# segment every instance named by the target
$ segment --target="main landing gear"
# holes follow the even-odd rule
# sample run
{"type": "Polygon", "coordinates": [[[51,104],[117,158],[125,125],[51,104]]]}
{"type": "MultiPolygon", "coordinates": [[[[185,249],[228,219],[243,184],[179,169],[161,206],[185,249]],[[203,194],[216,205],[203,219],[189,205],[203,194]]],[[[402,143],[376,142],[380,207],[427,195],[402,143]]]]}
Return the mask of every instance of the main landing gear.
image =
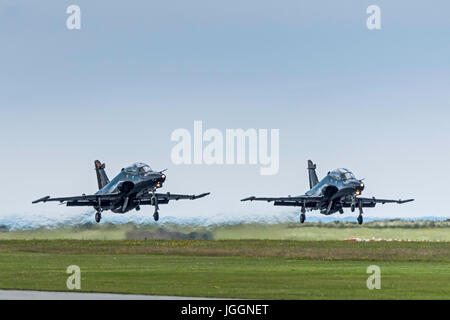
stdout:
{"type": "Polygon", "coordinates": [[[97,210],[98,210],[95,215],[95,221],[98,223],[100,223],[101,219],[101,213],[103,210],[102,208],[101,197],[98,197],[98,207],[94,208],[97,210]]]}
{"type": "Polygon", "coordinates": [[[300,223],[304,223],[304,222],[306,218],[306,216],[303,212],[300,216],[300,223]]]}
{"type": "Polygon", "coordinates": [[[300,223],[304,223],[304,222],[306,218],[306,214],[305,216],[306,209],[304,207],[301,209],[300,222],[300,223]]]}

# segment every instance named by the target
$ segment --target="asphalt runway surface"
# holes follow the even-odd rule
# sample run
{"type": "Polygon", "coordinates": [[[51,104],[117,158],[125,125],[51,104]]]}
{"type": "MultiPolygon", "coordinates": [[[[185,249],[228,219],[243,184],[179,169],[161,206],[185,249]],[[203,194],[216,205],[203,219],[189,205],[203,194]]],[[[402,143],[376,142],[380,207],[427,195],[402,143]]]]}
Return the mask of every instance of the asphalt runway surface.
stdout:
{"type": "Polygon", "coordinates": [[[143,295],[125,294],[95,293],[71,292],[62,292],[40,291],[16,290],[0,290],[0,300],[206,300],[213,300],[210,298],[190,297],[168,296],[143,295]]]}

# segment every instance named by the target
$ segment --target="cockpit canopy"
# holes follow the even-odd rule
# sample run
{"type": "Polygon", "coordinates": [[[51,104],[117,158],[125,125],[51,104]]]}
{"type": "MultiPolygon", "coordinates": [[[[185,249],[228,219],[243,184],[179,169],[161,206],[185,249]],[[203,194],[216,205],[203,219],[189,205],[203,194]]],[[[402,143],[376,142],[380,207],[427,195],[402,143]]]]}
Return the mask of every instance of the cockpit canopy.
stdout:
{"type": "Polygon", "coordinates": [[[146,175],[152,172],[152,171],[151,167],[146,164],[142,163],[135,163],[130,166],[123,169],[126,173],[135,175],[139,174],[140,175],[146,175]]]}
{"type": "Polygon", "coordinates": [[[355,177],[353,173],[347,169],[345,168],[339,168],[329,172],[329,175],[333,178],[337,180],[344,180],[355,179],[355,177]]]}

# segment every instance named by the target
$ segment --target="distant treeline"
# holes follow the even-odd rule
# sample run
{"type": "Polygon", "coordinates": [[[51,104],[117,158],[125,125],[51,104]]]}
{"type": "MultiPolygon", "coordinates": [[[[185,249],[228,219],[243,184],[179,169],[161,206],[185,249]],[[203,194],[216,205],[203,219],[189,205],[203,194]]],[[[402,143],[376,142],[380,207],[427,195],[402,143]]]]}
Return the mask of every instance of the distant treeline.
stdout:
{"type": "MultiPolygon", "coordinates": [[[[410,220],[394,219],[392,220],[380,220],[368,222],[364,222],[363,226],[369,228],[411,228],[415,229],[424,228],[450,228],[450,219],[442,221],[424,220],[410,220]]],[[[302,225],[293,223],[288,225],[290,227],[296,228],[299,227],[309,227],[332,228],[356,228],[360,227],[355,220],[355,222],[349,222],[334,221],[325,223],[321,222],[316,222],[306,223],[302,225]]]]}

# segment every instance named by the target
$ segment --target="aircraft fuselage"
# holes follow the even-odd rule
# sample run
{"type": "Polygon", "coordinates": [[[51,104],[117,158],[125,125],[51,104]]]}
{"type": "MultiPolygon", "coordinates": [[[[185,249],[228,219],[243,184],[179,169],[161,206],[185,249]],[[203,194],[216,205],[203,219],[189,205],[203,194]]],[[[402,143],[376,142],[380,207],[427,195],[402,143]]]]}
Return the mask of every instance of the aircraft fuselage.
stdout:
{"type": "Polygon", "coordinates": [[[138,208],[141,202],[135,199],[142,194],[155,191],[157,188],[161,188],[166,178],[166,177],[163,173],[150,171],[144,174],[137,172],[127,171],[127,169],[123,169],[120,173],[99,191],[95,194],[101,194],[120,193],[121,197],[117,201],[110,203],[108,207],[101,207],[100,209],[101,204],[95,209],[100,210],[98,209],[106,210],[110,210],[115,213],[125,213],[131,210],[138,208]]]}
{"type": "Polygon", "coordinates": [[[332,214],[342,209],[345,205],[340,200],[350,200],[359,195],[360,195],[364,188],[362,181],[355,178],[354,177],[346,179],[337,179],[330,174],[327,174],[319,183],[306,193],[306,195],[315,196],[324,196],[324,200],[320,202],[319,207],[320,212],[327,215],[332,214]]]}
{"type": "MultiPolygon", "coordinates": [[[[321,214],[329,215],[341,211],[345,207],[349,207],[348,202],[354,200],[357,195],[360,195],[364,188],[364,183],[360,180],[355,178],[353,174],[346,169],[336,169],[329,173],[304,195],[311,196],[324,197],[320,202],[304,200],[304,207],[313,210],[319,210],[321,214]]],[[[280,206],[291,206],[293,203],[282,201],[275,201],[273,205],[280,206]]],[[[356,201],[353,205],[356,206],[356,201]]]]}

